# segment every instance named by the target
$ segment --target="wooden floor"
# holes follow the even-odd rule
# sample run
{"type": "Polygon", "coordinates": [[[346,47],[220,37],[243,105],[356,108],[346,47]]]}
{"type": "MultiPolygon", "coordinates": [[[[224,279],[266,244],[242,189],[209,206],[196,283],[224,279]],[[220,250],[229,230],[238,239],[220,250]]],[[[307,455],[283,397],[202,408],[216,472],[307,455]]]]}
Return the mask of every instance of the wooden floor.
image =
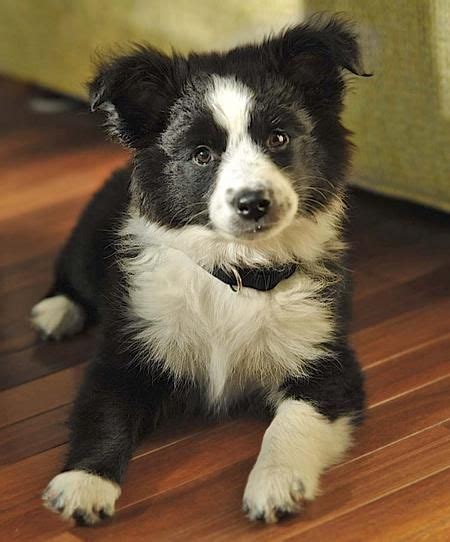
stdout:
{"type": "Polygon", "coordinates": [[[112,169],[125,161],[126,153],[110,143],[105,143],[93,117],[81,111],[51,115],[32,114],[27,107],[30,89],[0,80],[0,296],[0,482],[0,541],[155,540],[258,540],[345,541],[450,540],[450,348],[450,231],[448,218],[428,210],[355,191],[353,221],[355,286],[352,340],[367,375],[369,414],[352,451],[343,463],[329,471],[323,479],[323,494],[300,516],[269,527],[248,523],[240,511],[243,487],[260,445],[264,424],[248,419],[230,421],[218,425],[172,424],[159,431],[138,450],[131,464],[115,519],[95,529],[72,528],[41,507],[40,494],[47,481],[57,472],[66,449],[67,431],[65,423],[82,371],[93,350],[93,332],[62,343],[42,344],[29,327],[28,316],[31,307],[50,286],[53,258],[86,201],[112,169]]]}

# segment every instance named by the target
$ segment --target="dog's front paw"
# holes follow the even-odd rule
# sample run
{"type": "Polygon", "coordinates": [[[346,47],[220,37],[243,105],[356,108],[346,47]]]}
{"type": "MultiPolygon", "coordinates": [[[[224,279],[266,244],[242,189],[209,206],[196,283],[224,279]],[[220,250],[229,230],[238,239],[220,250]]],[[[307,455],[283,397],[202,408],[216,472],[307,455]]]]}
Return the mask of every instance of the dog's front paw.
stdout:
{"type": "Polygon", "coordinates": [[[80,470],[72,470],[58,475],[52,479],[43,494],[44,505],[53,512],[58,513],[65,519],[74,519],[78,525],[92,525],[103,519],[114,515],[115,503],[121,492],[120,487],[114,483],[99,476],[80,470]]]}
{"type": "Polygon", "coordinates": [[[305,498],[305,486],[299,474],[290,468],[284,467],[260,467],[256,464],[249,477],[244,494],[243,503],[243,508],[248,518],[254,521],[259,520],[269,523],[274,523],[285,516],[299,512],[305,498]]]}

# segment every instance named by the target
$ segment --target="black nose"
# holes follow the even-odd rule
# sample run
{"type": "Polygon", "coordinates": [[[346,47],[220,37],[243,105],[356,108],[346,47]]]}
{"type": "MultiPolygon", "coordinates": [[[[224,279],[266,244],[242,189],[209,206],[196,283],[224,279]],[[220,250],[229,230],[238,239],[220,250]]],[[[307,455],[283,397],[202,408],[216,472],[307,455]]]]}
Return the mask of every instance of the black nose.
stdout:
{"type": "Polygon", "coordinates": [[[267,213],[271,204],[271,202],[264,190],[257,190],[255,191],[242,191],[236,194],[235,198],[233,200],[233,205],[239,215],[246,219],[257,221],[267,213]]]}

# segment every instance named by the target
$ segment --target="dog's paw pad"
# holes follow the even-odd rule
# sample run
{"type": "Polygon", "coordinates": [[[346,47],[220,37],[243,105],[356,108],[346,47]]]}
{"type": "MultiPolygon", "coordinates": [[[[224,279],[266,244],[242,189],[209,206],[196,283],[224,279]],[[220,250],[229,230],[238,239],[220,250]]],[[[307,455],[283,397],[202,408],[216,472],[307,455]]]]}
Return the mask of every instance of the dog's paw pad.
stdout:
{"type": "Polygon", "coordinates": [[[299,475],[290,469],[273,467],[267,468],[259,468],[255,467],[251,473],[245,491],[243,501],[243,509],[248,518],[253,521],[264,521],[267,523],[274,523],[285,517],[299,512],[302,508],[305,497],[305,487],[299,475]]]}
{"type": "Polygon", "coordinates": [[[42,300],[33,307],[30,318],[32,325],[44,339],[52,339],[59,340],[65,337],[73,335],[81,331],[84,325],[86,317],[84,311],[80,306],[64,295],[58,295],[56,296],[47,298],[42,300]]]}
{"type": "Polygon", "coordinates": [[[103,519],[111,517],[114,513],[115,503],[121,492],[120,488],[115,483],[95,475],[79,470],[74,470],[59,474],[50,482],[43,494],[44,505],[52,511],[59,514],[65,519],[73,519],[79,525],[92,525],[103,519]]]}

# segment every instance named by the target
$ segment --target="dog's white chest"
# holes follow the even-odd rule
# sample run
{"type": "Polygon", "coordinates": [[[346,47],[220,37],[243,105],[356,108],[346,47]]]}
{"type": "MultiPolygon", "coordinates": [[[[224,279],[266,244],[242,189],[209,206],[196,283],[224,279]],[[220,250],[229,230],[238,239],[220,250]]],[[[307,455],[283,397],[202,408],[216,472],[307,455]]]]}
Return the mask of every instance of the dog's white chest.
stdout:
{"type": "Polygon", "coordinates": [[[137,336],[148,348],[150,362],[158,362],[175,377],[192,379],[206,386],[210,403],[227,402],[249,388],[276,386],[285,376],[304,373],[305,364],[324,354],[320,346],[333,330],[326,304],[318,299],[318,284],[306,277],[294,276],[267,293],[245,288],[238,294],[191,261],[187,256],[176,250],[151,247],[145,250],[130,265],[130,307],[133,319],[139,322],[137,336]]]}

